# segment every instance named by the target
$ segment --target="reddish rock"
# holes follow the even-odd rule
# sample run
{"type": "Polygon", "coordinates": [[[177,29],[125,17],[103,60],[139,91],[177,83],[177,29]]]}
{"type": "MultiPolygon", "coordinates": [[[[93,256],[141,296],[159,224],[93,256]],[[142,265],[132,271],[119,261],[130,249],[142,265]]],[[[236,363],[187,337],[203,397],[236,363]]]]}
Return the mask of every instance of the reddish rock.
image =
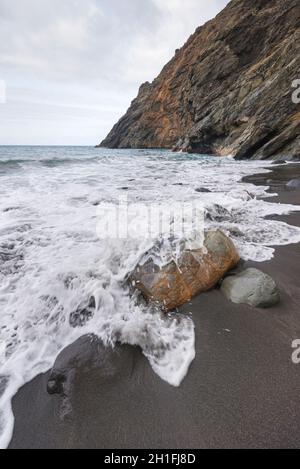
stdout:
{"type": "Polygon", "coordinates": [[[138,265],[132,274],[130,279],[134,286],[143,293],[146,299],[159,303],[163,307],[165,311],[169,311],[183,305],[193,298],[197,294],[210,290],[223,278],[226,273],[237,265],[240,259],[239,255],[232,241],[222,231],[211,231],[206,234],[203,248],[195,251],[184,251],[179,258],[177,262],[173,261],[161,268],[155,262],[150,256],[146,263],[142,265],[138,265]]]}

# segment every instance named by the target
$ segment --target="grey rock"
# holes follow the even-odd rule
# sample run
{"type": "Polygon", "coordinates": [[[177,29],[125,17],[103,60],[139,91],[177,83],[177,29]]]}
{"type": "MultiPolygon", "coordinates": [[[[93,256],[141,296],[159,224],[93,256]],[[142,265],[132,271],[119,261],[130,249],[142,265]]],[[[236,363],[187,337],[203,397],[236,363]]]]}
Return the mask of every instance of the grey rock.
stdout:
{"type": "Polygon", "coordinates": [[[221,288],[222,291],[228,299],[237,304],[247,304],[251,306],[262,308],[268,308],[274,306],[280,302],[280,295],[278,287],[272,278],[259,270],[253,268],[249,268],[244,271],[236,275],[227,277],[223,282],[221,288]]]}
{"type": "Polygon", "coordinates": [[[300,179],[294,179],[292,180],[287,183],[287,187],[291,188],[296,189],[300,188],[300,179]]]}
{"type": "Polygon", "coordinates": [[[277,161],[273,161],[272,164],[273,165],[283,165],[287,163],[286,160],[275,160],[277,161]]]}
{"type": "Polygon", "coordinates": [[[198,188],[197,187],[196,192],[203,193],[210,193],[211,191],[209,189],[205,188],[198,188]]]}

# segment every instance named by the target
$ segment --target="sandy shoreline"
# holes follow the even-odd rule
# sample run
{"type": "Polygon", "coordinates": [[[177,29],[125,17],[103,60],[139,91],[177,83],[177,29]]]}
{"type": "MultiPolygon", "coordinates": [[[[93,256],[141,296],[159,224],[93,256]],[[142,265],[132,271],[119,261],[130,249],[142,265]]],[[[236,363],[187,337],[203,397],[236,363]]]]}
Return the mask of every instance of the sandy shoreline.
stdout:
{"type": "MultiPolygon", "coordinates": [[[[254,265],[268,273],[276,280],[282,293],[281,304],[269,310],[260,310],[232,304],[217,290],[201,295],[182,310],[193,313],[196,336],[196,357],[186,378],[180,388],[174,388],[159,379],[139,350],[131,348],[128,370],[109,382],[104,382],[95,370],[82,373],[75,383],[72,400],[73,411],[64,421],[60,418],[62,401],[60,397],[48,395],[46,391],[47,375],[40,376],[22,388],[12,402],[16,419],[14,433],[10,448],[103,448],[107,449],[156,448],[295,448],[300,446],[300,365],[294,365],[291,360],[293,340],[300,338],[300,244],[277,248],[273,261],[256,264],[252,262],[247,265],[254,265]]],[[[279,200],[284,203],[300,204],[300,190],[284,191],[284,182],[300,175],[300,165],[289,165],[282,168],[274,166],[274,173],[248,178],[250,182],[266,184],[270,178],[274,181],[271,185],[279,194],[279,200]]],[[[287,217],[279,217],[292,224],[300,226],[300,213],[294,213],[287,217]]],[[[269,201],[279,201],[273,198],[269,201]]]]}

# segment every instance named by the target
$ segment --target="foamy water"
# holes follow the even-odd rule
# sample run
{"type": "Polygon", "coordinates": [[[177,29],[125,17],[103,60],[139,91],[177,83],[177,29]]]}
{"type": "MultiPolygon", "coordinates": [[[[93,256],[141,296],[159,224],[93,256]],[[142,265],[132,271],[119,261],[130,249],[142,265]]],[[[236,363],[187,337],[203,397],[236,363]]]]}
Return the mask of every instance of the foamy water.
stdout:
{"type": "Polygon", "coordinates": [[[10,401],[19,388],[39,374],[48,371],[63,348],[87,333],[97,334],[107,345],[119,342],[140,346],[154,371],[171,385],[178,386],[184,378],[195,355],[194,338],[194,325],[191,317],[165,316],[155,309],[142,304],[130,295],[124,280],[142,254],[152,246],[150,240],[99,240],[95,231],[98,223],[97,206],[102,202],[117,203],[120,195],[126,194],[130,202],[186,202],[200,200],[206,209],[206,228],[222,228],[234,239],[243,258],[263,261],[272,258],[275,245],[282,245],[300,241],[300,230],[281,222],[265,220],[266,216],[276,214],[281,215],[300,208],[263,201],[267,188],[239,182],[244,176],[266,171],[266,162],[237,162],[230,158],[214,158],[196,155],[175,154],[164,151],[117,151],[86,148],[9,148],[1,147],[0,152],[0,438],[0,447],[7,447],[12,436],[14,420],[10,401]],[[210,193],[196,192],[200,188],[210,189],[210,193]]]}

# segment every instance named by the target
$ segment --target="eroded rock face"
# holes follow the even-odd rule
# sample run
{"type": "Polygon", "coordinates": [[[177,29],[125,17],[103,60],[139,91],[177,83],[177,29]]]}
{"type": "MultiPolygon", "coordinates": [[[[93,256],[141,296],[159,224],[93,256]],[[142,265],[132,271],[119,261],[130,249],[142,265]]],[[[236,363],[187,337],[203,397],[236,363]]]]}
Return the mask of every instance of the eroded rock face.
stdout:
{"type": "Polygon", "coordinates": [[[143,265],[138,265],[132,274],[130,279],[134,286],[143,293],[146,298],[152,302],[156,302],[163,307],[165,311],[169,311],[185,304],[196,295],[202,292],[207,291],[214,287],[226,273],[237,265],[240,259],[237,251],[232,241],[222,231],[212,231],[206,233],[204,245],[203,249],[192,251],[184,251],[179,258],[177,262],[173,261],[161,268],[155,262],[150,256],[148,261],[143,265]]]}
{"type": "Polygon", "coordinates": [[[277,286],[273,279],[268,275],[254,268],[250,268],[236,275],[227,277],[223,282],[221,288],[226,297],[234,303],[239,304],[248,304],[248,305],[260,308],[268,308],[274,306],[280,302],[280,294],[277,286]]]}
{"type": "Polygon", "coordinates": [[[239,158],[275,158],[282,155],[289,160],[300,153],[300,115],[299,104],[292,102],[293,80],[299,79],[300,61],[300,0],[232,0],[216,18],[198,29],[175,55],[153,82],[142,85],[136,98],[127,113],[114,127],[101,146],[113,148],[164,148],[220,155],[232,154],[239,158]]]}

